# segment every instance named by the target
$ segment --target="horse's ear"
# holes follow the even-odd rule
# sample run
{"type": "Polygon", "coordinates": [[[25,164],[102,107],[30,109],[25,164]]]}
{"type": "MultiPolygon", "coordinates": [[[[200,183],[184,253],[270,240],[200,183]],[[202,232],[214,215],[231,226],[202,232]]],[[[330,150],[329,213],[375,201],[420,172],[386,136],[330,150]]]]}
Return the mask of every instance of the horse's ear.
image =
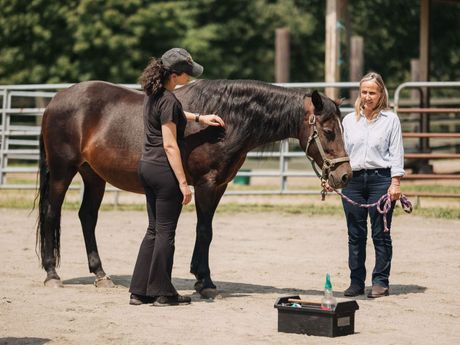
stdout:
{"type": "Polygon", "coordinates": [[[334,102],[336,105],[340,107],[344,101],[346,99],[343,97],[341,98],[335,99],[334,102]]]}
{"type": "Polygon", "coordinates": [[[312,92],[312,97],[311,95],[312,101],[312,102],[316,111],[317,112],[318,112],[322,111],[323,107],[323,103],[322,101],[321,96],[316,90],[312,92]]]}

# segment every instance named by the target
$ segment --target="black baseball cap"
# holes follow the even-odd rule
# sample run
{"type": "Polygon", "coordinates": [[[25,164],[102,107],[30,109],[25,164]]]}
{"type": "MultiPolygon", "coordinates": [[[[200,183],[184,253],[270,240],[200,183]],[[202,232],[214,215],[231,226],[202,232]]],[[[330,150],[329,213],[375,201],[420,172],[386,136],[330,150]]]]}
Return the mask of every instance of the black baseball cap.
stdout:
{"type": "Polygon", "coordinates": [[[181,48],[172,48],[163,54],[161,58],[164,67],[168,69],[173,72],[180,74],[184,72],[193,77],[199,77],[203,72],[203,66],[193,61],[191,56],[185,49],[181,48]]]}

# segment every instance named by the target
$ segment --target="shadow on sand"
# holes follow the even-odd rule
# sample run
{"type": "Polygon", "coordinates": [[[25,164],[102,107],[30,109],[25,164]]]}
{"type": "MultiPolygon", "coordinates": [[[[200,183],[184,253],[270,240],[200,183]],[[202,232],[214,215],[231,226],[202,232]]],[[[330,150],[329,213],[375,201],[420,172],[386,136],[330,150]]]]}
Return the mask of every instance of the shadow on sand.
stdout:
{"type": "MultiPolygon", "coordinates": [[[[312,295],[322,295],[324,290],[306,290],[293,288],[273,287],[275,286],[219,281],[214,281],[218,288],[220,294],[224,297],[242,297],[251,294],[276,294],[287,295],[291,294],[312,295]]],[[[396,284],[390,286],[390,295],[402,295],[414,293],[425,293],[426,287],[416,285],[404,285],[396,284]]],[[[179,290],[186,290],[193,289],[195,279],[173,278],[173,285],[179,290]]],[[[64,285],[92,285],[94,282],[94,276],[72,278],[63,281],[64,285]]],[[[111,275],[114,284],[128,288],[131,280],[131,275],[111,275]]],[[[344,297],[342,292],[335,291],[334,295],[338,297],[344,297]]],[[[367,299],[366,295],[355,298],[358,299],[367,299]]],[[[366,291],[372,288],[367,286],[366,291]]]]}
{"type": "Polygon", "coordinates": [[[20,338],[14,337],[0,337],[0,345],[40,345],[45,344],[52,340],[49,339],[40,338],[28,337],[24,337],[20,338]]]}

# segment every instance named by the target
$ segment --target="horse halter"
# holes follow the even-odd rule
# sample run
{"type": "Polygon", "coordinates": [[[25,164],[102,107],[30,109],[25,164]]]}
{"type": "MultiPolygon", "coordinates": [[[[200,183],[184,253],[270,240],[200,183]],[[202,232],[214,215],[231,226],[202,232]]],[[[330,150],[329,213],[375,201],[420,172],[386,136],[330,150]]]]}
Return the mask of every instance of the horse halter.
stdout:
{"type": "Polygon", "coordinates": [[[305,151],[307,157],[312,165],[313,169],[318,177],[321,179],[321,184],[323,189],[329,177],[330,172],[334,169],[337,163],[347,162],[350,160],[348,156],[332,159],[327,158],[319,137],[318,132],[316,125],[316,117],[314,114],[310,114],[308,123],[311,127],[310,134],[307,143],[305,151]],[[314,141],[316,145],[323,161],[322,169],[322,173],[320,174],[317,168],[314,160],[308,153],[309,147],[314,141]]]}

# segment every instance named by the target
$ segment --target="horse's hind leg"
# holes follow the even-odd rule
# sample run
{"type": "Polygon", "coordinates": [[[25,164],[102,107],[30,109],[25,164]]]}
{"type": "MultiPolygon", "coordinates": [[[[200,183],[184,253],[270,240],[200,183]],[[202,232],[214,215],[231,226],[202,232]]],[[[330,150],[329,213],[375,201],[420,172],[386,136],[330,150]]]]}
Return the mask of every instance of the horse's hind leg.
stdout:
{"type": "Polygon", "coordinates": [[[98,252],[97,244],[95,236],[95,229],[98,217],[98,213],[104,194],[106,182],[95,173],[86,162],[79,170],[84,182],[84,193],[82,203],[79,212],[79,216],[82,227],[90,272],[96,275],[95,285],[98,287],[114,287],[113,283],[103,270],[101,261],[98,252]]]}
{"type": "Polygon", "coordinates": [[[47,192],[41,198],[41,203],[40,230],[39,235],[41,239],[41,254],[43,267],[48,274],[44,282],[45,286],[50,287],[62,287],[62,283],[60,278],[56,271],[56,267],[59,262],[60,254],[60,230],[61,210],[65,195],[70,184],[73,178],[76,173],[76,169],[60,169],[60,171],[49,172],[49,180],[46,181],[47,187],[47,192]]]}
{"type": "Polygon", "coordinates": [[[212,298],[216,297],[217,293],[216,287],[212,281],[209,265],[209,250],[212,239],[213,232],[212,223],[213,217],[218,204],[227,186],[225,185],[217,187],[213,185],[211,186],[204,184],[195,187],[195,197],[197,217],[196,240],[191,265],[191,273],[195,275],[196,279],[195,288],[204,298],[212,298]]]}

